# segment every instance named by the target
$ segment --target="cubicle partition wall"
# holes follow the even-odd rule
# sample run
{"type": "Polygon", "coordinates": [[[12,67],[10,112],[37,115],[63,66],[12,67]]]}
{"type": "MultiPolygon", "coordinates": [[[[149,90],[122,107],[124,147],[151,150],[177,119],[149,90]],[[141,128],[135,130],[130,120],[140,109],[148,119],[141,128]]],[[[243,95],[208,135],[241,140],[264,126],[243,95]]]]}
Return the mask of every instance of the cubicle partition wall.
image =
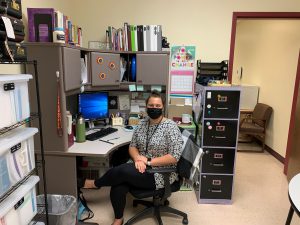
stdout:
{"type": "MultiPolygon", "coordinates": [[[[77,196],[76,183],[78,164],[78,157],[100,157],[110,159],[110,152],[119,149],[114,146],[108,146],[111,148],[102,148],[100,142],[94,143],[88,141],[83,144],[75,142],[70,148],[70,141],[68,133],[67,112],[69,110],[74,117],[78,112],[77,103],[78,99],[77,95],[83,91],[104,91],[109,93],[109,96],[115,96],[125,95],[129,96],[129,104],[120,109],[120,102],[118,102],[119,108],[115,109],[111,108],[109,113],[129,113],[131,109],[130,105],[135,91],[143,97],[136,100],[144,100],[146,95],[141,95],[141,93],[149,93],[153,89],[160,89],[167,99],[168,94],[169,68],[169,52],[147,52],[113,51],[101,51],[93,49],[80,48],[57,43],[42,43],[26,43],[28,60],[37,60],[39,79],[39,86],[41,102],[41,110],[43,129],[43,135],[46,163],[47,167],[48,191],[51,194],[69,194],[77,196]],[[136,88],[129,92],[131,87],[136,88]],[[68,182],[62,182],[67,178],[68,182]],[[104,154],[102,149],[106,149],[104,154]],[[83,148],[87,148],[85,152],[83,148]]],[[[35,93],[34,87],[30,87],[30,95],[33,110],[36,108],[35,93]]],[[[117,146],[130,142],[130,138],[124,133],[124,139],[118,141],[117,146]]],[[[33,73],[32,69],[28,67],[28,71],[33,73]]],[[[38,123],[33,125],[38,127],[38,123]]],[[[39,139],[35,140],[39,143],[39,139]]]]}

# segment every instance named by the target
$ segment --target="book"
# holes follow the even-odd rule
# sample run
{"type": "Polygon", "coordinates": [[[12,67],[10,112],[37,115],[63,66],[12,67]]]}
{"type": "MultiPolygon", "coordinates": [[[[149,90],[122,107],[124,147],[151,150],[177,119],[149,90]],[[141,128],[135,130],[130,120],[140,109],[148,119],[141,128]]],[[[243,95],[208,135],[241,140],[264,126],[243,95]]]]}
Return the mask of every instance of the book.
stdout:
{"type": "Polygon", "coordinates": [[[136,51],[136,45],[135,36],[134,25],[130,25],[131,35],[131,43],[132,51],[136,51]]]}
{"type": "Polygon", "coordinates": [[[157,25],[150,25],[150,51],[157,51],[157,25]]]}
{"type": "Polygon", "coordinates": [[[128,23],[127,28],[127,32],[128,46],[128,51],[132,51],[131,38],[131,32],[130,27],[131,27],[128,23]]]}
{"type": "Polygon", "coordinates": [[[144,51],[148,51],[147,46],[147,31],[146,33],[147,29],[147,26],[145,25],[143,25],[143,43],[144,51]]]}
{"type": "Polygon", "coordinates": [[[151,40],[150,27],[148,24],[146,27],[146,36],[147,46],[146,44],[147,48],[147,51],[151,51],[151,40]]]}
{"type": "Polygon", "coordinates": [[[138,41],[137,34],[137,27],[138,26],[134,25],[134,35],[135,47],[135,51],[139,51],[138,41]]]}
{"type": "Polygon", "coordinates": [[[161,25],[157,25],[157,51],[162,51],[162,27],[161,25]]]}
{"type": "Polygon", "coordinates": [[[128,51],[128,23],[125,22],[124,25],[124,50],[127,51],[128,51]]]}
{"type": "Polygon", "coordinates": [[[139,25],[137,26],[137,30],[138,46],[138,51],[144,51],[144,46],[143,42],[144,44],[143,35],[143,25],[139,25]]]}

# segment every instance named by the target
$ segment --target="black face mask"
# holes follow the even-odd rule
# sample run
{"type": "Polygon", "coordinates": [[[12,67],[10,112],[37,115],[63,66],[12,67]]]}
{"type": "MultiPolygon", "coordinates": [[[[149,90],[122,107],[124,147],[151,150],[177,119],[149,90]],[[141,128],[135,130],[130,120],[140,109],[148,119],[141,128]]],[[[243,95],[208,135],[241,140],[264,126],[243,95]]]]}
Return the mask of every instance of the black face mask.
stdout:
{"type": "Polygon", "coordinates": [[[148,116],[152,119],[156,119],[160,117],[162,114],[162,108],[147,108],[147,112],[148,116]]]}

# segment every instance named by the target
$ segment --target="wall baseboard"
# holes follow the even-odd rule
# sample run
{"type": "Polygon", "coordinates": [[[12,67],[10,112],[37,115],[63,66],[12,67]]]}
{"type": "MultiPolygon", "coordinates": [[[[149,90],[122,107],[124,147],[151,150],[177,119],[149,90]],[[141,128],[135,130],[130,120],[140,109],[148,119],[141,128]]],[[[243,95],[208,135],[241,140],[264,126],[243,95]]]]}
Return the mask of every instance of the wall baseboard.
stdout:
{"type": "Polygon", "coordinates": [[[279,161],[284,164],[285,160],[285,158],[271,148],[269,146],[265,145],[265,150],[271,154],[273,156],[279,161]]]}

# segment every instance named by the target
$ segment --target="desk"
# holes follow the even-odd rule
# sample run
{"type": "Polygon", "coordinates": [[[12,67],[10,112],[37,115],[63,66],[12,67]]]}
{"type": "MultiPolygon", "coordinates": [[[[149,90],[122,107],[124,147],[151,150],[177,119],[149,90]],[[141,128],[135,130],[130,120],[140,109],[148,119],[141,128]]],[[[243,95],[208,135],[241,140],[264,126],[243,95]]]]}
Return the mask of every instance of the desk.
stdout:
{"type": "Polygon", "coordinates": [[[118,131],[114,133],[108,135],[100,139],[106,140],[118,137],[121,138],[110,141],[114,143],[114,145],[96,140],[94,141],[88,141],[81,143],[75,143],[65,152],[54,151],[52,152],[45,152],[45,157],[46,165],[45,165],[47,180],[47,190],[49,194],[55,194],[70,195],[77,196],[77,156],[107,157],[120,147],[129,144],[131,140],[133,132],[131,131],[127,131],[122,127],[114,127],[118,129],[118,131]]]}
{"type": "Polygon", "coordinates": [[[70,154],[78,156],[94,156],[105,157],[109,156],[109,154],[120,147],[130,143],[130,142],[132,138],[133,131],[127,131],[122,127],[113,127],[118,129],[118,131],[114,133],[108,135],[100,139],[106,140],[115,138],[119,138],[120,139],[111,140],[110,142],[114,143],[114,145],[96,140],[94,141],[86,141],[82,143],[78,143],[76,142],[68,149],[67,153],[70,154]]]}
{"type": "Polygon", "coordinates": [[[289,191],[288,189],[289,198],[291,205],[289,213],[287,218],[286,225],[290,225],[293,215],[294,211],[296,212],[299,217],[300,215],[300,174],[298,174],[292,178],[289,184],[289,191]]]}

